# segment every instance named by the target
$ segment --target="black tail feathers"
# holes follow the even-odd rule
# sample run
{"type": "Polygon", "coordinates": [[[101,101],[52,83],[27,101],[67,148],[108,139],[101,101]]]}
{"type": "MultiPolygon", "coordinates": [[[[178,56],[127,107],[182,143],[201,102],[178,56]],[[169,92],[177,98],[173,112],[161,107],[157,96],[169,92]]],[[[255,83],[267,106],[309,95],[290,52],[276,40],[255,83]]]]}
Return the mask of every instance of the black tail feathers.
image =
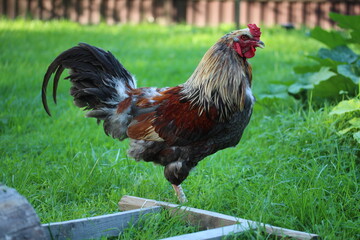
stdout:
{"type": "Polygon", "coordinates": [[[70,75],[64,79],[70,79],[72,86],[69,93],[74,97],[74,101],[75,105],[86,110],[94,110],[88,113],[88,117],[96,117],[100,120],[104,120],[106,114],[102,109],[114,108],[120,102],[127,97],[126,91],[136,87],[136,83],[133,77],[111,53],[85,43],[80,43],[79,45],[69,49],[60,54],[49,66],[43,80],[42,89],[42,99],[43,105],[47,113],[51,115],[47,102],[46,93],[47,87],[51,77],[54,73],[53,96],[54,101],[56,104],[56,93],[60,77],[65,68],[70,69],[70,75]]]}

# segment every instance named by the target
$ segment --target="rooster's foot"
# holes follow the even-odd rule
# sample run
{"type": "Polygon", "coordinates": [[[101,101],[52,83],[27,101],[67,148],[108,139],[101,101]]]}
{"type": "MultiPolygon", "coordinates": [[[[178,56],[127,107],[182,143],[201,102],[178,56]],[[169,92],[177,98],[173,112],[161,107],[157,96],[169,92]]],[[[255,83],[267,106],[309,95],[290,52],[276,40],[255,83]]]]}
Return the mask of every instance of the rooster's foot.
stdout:
{"type": "Polygon", "coordinates": [[[188,202],[188,201],[182,188],[181,185],[176,185],[172,184],[173,187],[175,191],[180,203],[184,203],[188,202]]]}

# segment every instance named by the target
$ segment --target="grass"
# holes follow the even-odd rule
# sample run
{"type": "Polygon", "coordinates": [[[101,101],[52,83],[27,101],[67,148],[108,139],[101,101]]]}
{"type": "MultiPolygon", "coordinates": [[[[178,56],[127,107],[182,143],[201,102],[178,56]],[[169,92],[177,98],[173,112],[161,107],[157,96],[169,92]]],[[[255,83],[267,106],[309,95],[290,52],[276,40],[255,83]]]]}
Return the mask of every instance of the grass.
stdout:
{"type": "MultiPolygon", "coordinates": [[[[139,86],[174,86],[185,81],[192,72],[204,53],[220,36],[232,29],[228,26],[213,28],[198,28],[187,26],[128,25],[116,26],[84,26],[64,21],[44,22],[0,19],[0,134],[0,182],[16,189],[29,200],[36,210],[43,223],[100,215],[117,211],[117,203],[122,195],[131,195],[164,201],[177,202],[172,189],[163,176],[163,168],[150,163],[136,162],[126,156],[128,141],[119,142],[106,136],[93,119],[84,119],[84,114],[72,105],[72,101],[68,93],[69,83],[63,80],[59,86],[58,105],[50,104],[54,116],[50,119],[42,109],[40,93],[42,78],[48,65],[60,52],[81,42],[86,42],[111,51],[137,77],[139,86]]],[[[257,102],[252,119],[238,147],[221,151],[203,160],[183,184],[189,200],[188,206],[219,212],[287,228],[319,234],[325,239],[360,239],[359,147],[349,140],[336,135],[336,118],[328,115],[331,108],[327,103],[322,109],[303,108],[300,103],[290,99],[274,100],[265,99],[257,102]]],[[[262,29],[266,48],[258,50],[256,56],[252,59],[255,95],[268,91],[271,82],[285,83],[297,78],[292,72],[293,66],[306,60],[304,55],[316,51],[320,45],[305,36],[305,30],[289,32],[278,28],[262,29]]],[[[155,239],[187,233],[198,230],[183,222],[169,218],[165,212],[143,222],[141,226],[128,229],[119,239],[155,239]]],[[[263,234],[254,233],[240,236],[240,239],[269,239],[263,234]]]]}

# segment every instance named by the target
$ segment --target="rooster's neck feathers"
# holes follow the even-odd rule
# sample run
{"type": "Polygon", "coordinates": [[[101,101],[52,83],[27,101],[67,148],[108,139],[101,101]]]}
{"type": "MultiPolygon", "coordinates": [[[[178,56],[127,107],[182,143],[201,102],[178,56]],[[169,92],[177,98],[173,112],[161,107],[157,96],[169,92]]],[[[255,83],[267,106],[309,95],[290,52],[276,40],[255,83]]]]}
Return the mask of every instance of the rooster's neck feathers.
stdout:
{"type": "Polygon", "coordinates": [[[194,72],[183,86],[182,94],[184,95],[184,99],[189,100],[195,106],[199,107],[203,111],[209,111],[210,107],[216,107],[219,111],[220,122],[230,118],[234,112],[243,111],[246,97],[246,91],[250,90],[251,84],[251,67],[246,60],[238,55],[233,49],[230,44],[229,39],[220,39],[217,43],[208,50],[197,67],[194,72]]]}

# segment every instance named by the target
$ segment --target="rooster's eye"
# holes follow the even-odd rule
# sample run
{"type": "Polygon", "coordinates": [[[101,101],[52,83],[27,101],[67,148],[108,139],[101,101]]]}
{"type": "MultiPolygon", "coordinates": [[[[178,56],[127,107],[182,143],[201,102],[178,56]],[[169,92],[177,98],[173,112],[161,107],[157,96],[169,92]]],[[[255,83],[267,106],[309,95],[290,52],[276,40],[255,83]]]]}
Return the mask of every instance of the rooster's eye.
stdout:
{"type": "Polygon", "coordinates": [[[245,35],[242,35],[241,38],[243,40],[249,40],[250,39],[249,36],[245,35]]]}

